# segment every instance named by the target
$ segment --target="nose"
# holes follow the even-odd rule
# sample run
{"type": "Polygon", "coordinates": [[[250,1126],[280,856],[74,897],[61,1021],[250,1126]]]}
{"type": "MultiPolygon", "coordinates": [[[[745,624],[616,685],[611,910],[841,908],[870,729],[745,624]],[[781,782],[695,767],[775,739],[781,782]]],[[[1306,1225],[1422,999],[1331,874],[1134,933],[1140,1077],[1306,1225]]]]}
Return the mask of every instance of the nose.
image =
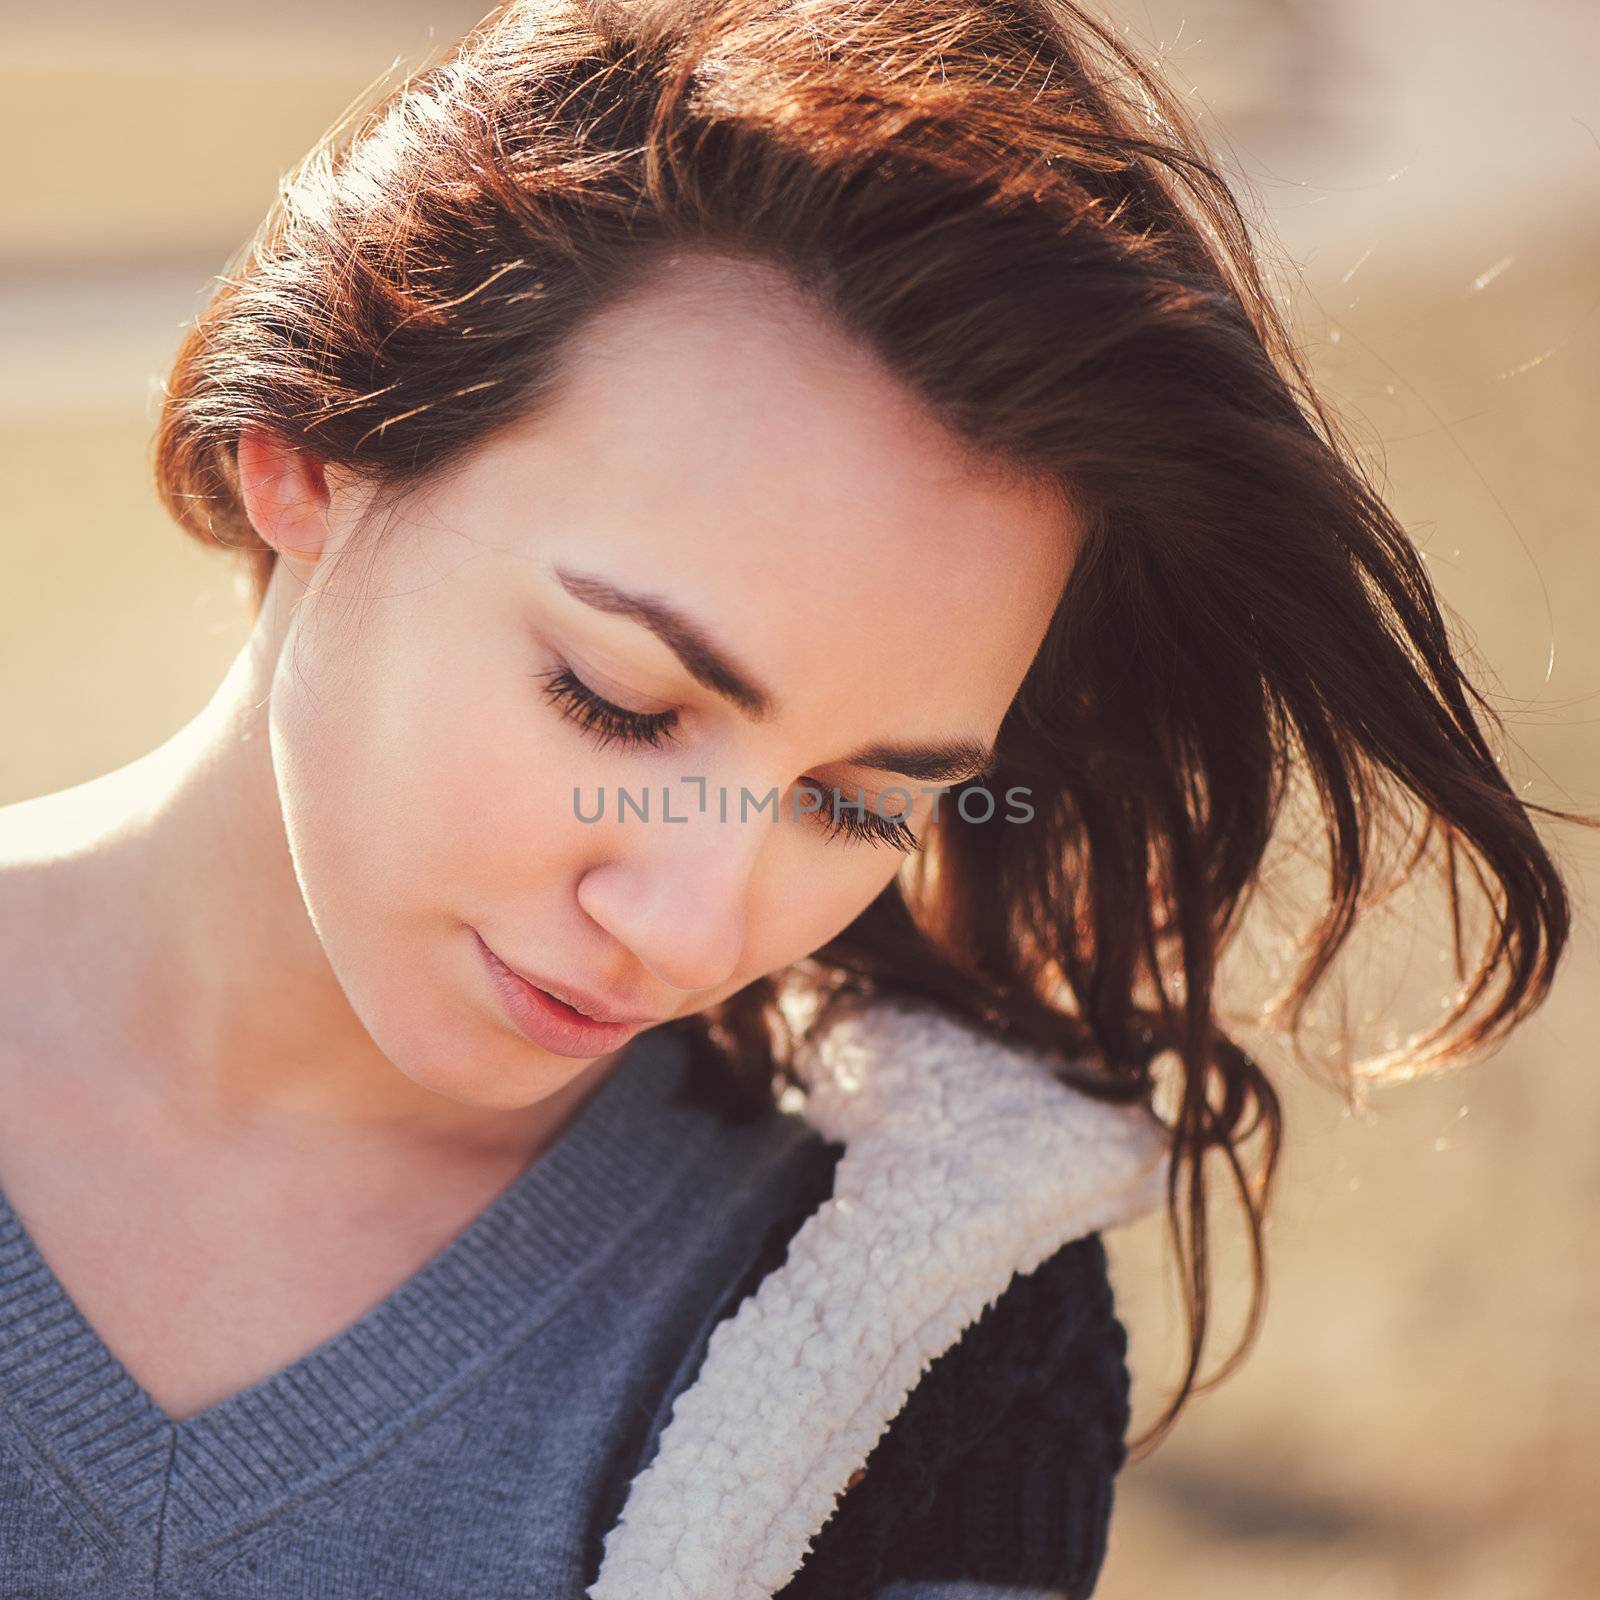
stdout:
{"type": "Polygon", "coordinates": [[[751,898],[762,853],[775,829],[773,815],[748,809],[741,819],[737,789],[729,792],[724,807],[714,785],[708,789],[703,810],[695,786],[670,785],[664,807],[660,786],[651,793],[648,815],[609,813],[597,827],[606,843],[600,856],[580,877],[576,896],[583,911],[635,956],[662,984],[688,992],[712,990],[725,985],[737,972],[745,943],[751,898]]]}

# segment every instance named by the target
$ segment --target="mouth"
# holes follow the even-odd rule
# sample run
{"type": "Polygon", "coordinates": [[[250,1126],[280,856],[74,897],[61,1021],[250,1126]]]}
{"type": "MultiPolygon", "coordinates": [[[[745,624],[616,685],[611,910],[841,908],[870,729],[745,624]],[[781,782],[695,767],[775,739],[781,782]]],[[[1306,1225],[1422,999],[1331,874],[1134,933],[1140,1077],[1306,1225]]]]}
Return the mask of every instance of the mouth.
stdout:
{"type": "Polygon", "coordinates": [[[584,998],[594,1011],[572,1003],[578,992],[563,987],[559,994],[533,976],[504,962],[474,929],[474,935],[498,995],[514,1026],[534,1043],[561,1054],[572,1056],[595,1056],[613,1051],[639,1030],[665,1020],[659,1017],[628,1015],[584,998]]]}

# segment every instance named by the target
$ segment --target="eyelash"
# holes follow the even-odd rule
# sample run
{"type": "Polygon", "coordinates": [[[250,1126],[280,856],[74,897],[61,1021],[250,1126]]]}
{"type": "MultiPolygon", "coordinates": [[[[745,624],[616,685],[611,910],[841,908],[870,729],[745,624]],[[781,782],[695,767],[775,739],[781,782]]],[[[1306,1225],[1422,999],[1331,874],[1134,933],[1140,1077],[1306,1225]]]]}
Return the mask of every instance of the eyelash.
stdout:
{"type": "MultiPolygon", "coordinates": [[[[672,738],[671,730],[678,720],[678,712],[640,713],[616,706],[594,692],[564,664],[550,671],[534,675],[543,681],[545,694],[563,716],[577,723],[604,748],[614,741],[626,747],[659,749],[672,738]]],[[[859,813],[847,807],[839,807],[831,819],[820,811],[812,813],[824,827],[825,839],[841,833],[854,840],[887,845],[908,854],[922,849],[912,830],[900,819],[881,817],[870,807],[859,813]]],[[[803,781],[825,792],[825,786],[804,778],[803,781]]]]}

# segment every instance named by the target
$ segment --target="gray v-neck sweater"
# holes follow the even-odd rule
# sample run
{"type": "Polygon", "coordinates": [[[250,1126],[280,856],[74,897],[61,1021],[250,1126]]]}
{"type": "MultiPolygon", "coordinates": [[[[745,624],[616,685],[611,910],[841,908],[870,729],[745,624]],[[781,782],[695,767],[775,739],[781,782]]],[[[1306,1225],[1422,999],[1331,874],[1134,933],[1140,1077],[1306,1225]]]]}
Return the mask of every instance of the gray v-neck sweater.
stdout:
{"type": "Polygon", "coordinates": [[[640,1036],[555,1142],[442,1251],[359,1320],[276,1374],[174,1425],[91,1329],[0,1192],[0,1596],[47,1600],[459,1600],[580,1595],[616,1508],[614,1493],[660,1432],[667,1400],[691,1379],[722,1297],[754,1261],[767,1228],[829,1161],[827,1142],[796,1114],[778,1111],[741,1126],[678,1097],[689,1067],[681,1037],[659,1029],[640,1036]]]}

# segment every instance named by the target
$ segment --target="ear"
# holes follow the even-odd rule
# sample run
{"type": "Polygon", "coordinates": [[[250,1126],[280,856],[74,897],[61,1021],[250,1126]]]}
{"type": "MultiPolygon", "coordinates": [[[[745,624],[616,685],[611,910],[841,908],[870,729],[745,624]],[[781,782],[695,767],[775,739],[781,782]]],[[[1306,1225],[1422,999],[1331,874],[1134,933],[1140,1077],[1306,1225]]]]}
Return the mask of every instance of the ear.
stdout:
{"type": "Polygon", "coordinates": [[[237,444],[240,493],[246,513],[257,534],[291,565],[309,569],[331,552],[338,532],[329,514],[348,475],[263,430],[242,429],[237,444]]]}

